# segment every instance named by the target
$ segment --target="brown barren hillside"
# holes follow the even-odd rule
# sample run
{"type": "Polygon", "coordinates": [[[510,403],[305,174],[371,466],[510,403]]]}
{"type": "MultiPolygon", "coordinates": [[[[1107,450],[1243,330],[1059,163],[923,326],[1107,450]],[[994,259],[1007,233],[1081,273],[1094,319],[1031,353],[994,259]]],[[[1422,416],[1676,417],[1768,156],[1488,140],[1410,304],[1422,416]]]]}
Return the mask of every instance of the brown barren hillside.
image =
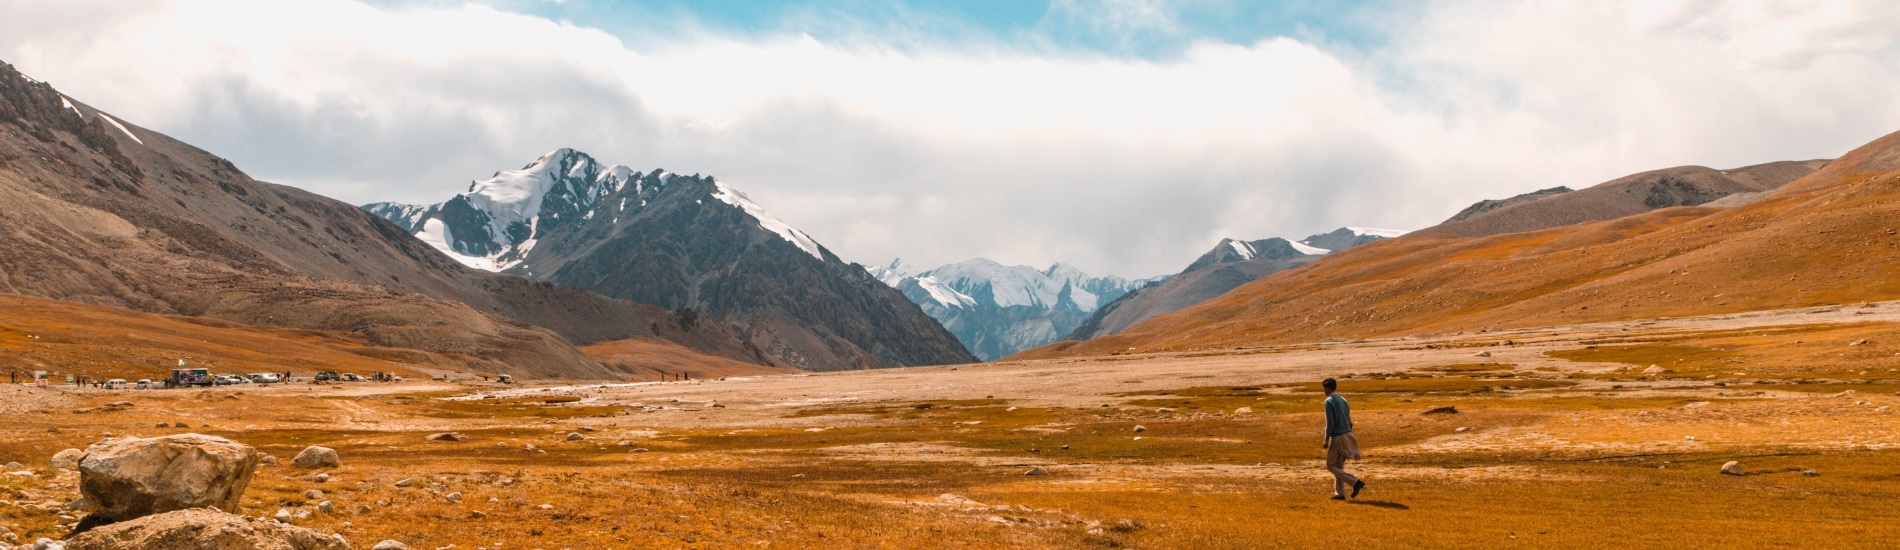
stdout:
{"type": "Polygon", "coordinates": [[[582,352],[628,379],[639,380],[679,379],[683,374],[689,379],[721,378],[731,376],[797,373],[798,369],[763,365],[697,353],[676,343],[656,338],[633,338],[586,345],[580,348],[582,352]]]}
{"type": "Polygon", "coordinates": [[[1863,146],[1753,203],[1729,208],[1673,207],[1612,220],[1528,232],[1460,239],[1426,231],[1341,252],[1303,268],[1266,277],[1187,310],[1153,319],[1119,335],[1082,342],[1066,342],[1023,353],[1020,358],[1119,352],[1231,347],[1267,343],[1424,334],[1762,310],[1900,298],[1900,152],[1900,132],[1863,146]]]}
{"type": "Polygon", "coordinates": [[[1697,166],[1676,167],[1634,174],[1576,191],[1561,187],[1548,189],[1499,201],[1481,201],[1438,225],[1418,232],[1435,237],[1474,237],[1531,231],[1631,216],[1661,208],[1704,205],[1734,194],[1767,192],[1814,172],[1828,161],[1822,160],[1776,162],[1726,170],[1718,170],[1697,166]]]}
{"type": "Polygon", "coordinates": [[[143,313],[113,307],[65,302],[13,294],[0,295],[0,370],[18,374],[25,381],[32,371],[43,370],[59,375],[72,374],[101,379],[159,379],[179,360],[223,374],[290,371],[301,373],[330,370],[367,375],[377,371],[408,375],[455,369],[460,365],[456,359],[409,349],[376,347],[346,333],[254,327],[216,319],[143,313]]]}

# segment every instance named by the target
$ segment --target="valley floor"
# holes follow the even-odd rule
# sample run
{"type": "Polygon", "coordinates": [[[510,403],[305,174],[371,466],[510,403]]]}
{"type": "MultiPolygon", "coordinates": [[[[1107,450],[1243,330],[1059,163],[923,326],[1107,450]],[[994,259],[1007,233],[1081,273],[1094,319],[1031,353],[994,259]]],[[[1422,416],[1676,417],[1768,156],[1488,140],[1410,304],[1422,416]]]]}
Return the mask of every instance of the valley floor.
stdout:
{"type": "Polygon", "coordinates": [[[1900,539],[1900,368],[1900,304],[1884,303],[1735,315],[1365,341],[840,373],[774,375],[667,383],[505,386],[479,383],[358,384],[174,391],[122,391],[1,388],[0,462],[21,461],[28,469],[0,474],[0,523],[28,540],[61,535],[58,505],[77,497],[77,475],[46,468],[52,454],[115,434],[147,436],[191,431],[229,437],[285,460],[262,468],[247,492],[245,515],[316,506],[303,492],[318,488],[338,511],[312,515],[303,525],[342,533],[359,547],[392,538],[418,548],[680,547],[685,548],[1247,548],[1341,544],[1366,547],[1533,547],[1882,546],[1900,539]],[[1367,460],[1352,465],[1370,484],[1358,500],[1333,503],[1321,463],[1318,379],[1339,377],[1367,460]],[[287,460],[307,444],[337,448],[344,463],[322,484],[287,460]],[[441,431],[469,436],[458,443],[424,439],[441,431]],[[1747,476],[1718,474],[1727,461],[1739,461],[1747,476]]]}

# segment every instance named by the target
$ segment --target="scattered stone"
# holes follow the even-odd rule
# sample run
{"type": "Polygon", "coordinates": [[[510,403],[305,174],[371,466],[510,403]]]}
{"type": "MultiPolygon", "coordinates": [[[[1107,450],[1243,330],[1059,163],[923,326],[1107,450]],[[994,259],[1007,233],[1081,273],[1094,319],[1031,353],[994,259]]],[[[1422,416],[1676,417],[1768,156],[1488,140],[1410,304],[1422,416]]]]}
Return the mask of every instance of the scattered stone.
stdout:
{"type": "Polygon", "coordinates": [[[1460,414],[1460,413],[1455,406],[1439,406],[1430,408],[1423,412],[1424,415],[1447,414],[1460,414]]]}
{"type": "Polygon", "coordinates": [[[1866,339],[1861,339],[1850,343],[1849,346],[1859,346],[1868,345],[1869,341],[1866,339]]]}
{"type": "Polygon", "coordinates": [[[1014,412],[1018,410],[1018,407],[1014,406],[1013,406],[1006,408],[1006,412],[1014,412]]]}
{"type": "Polygon", "coordinates": [[[1480,351],[1474,354],[1475,357],[1490,357],[1493,355],[1488,351],[1480,351]]]}
{"type": "Polygon", "coordinates": [[[1036,466],[1027,471],[1024,475],[1029,476],[1038,476],[1047,475],[1048,473],[1046,469],[1040,466],[1036,466]]]}
{"type": "Polygon", "coordinates": [[[79,462],[80,492],[93,506],[94,514],[107,522],[132,520],[143,516],[191,508],[216,507],[221,510],[236,512],[241,508],[241,496],[250,481],[258,459],[254,448],[222,438],[197,434],[179,434],[153,438],[126,438],[93,445],[79,462]]]}
{"type": "Polygon", "coordinates": [[[579,441],[585,439],[585,436],[579,433],[575,432],[570,432],[566,437],[566,441],[579,441]]]}
{"type": "Polygon", "coordinates": [[[50,461],[50,465],[53,469],[60,470],[77,470],[79,459],[83,456],[84,452],[78,449],[73,449],[69,448],[58,452],[54,455],[50,461]]]}
{"type": "Polygon", "coordinates": [[[1662,368],[1657,365],[1652,365],[1642,371],[1642,375],[1651,376],[1663,374],[1667,372],[1667,370],[1662,368]]]}
{"type": "Polygon", "coordinates": [[[459,503],[463,498],[462,493],[458,492],[454,492],[445,496],[446,500],[452,503],[459,503]]]}
{"type": "Polygon", "coordinates": [[[399,541],[391,540],[384,540],[375,544],[371,550],[408,550],[409,547],[399,541]]]}
{"type": "Polygon", "coordinates": [[[1690,436],[1685,436],[1685,441],[1693,442],[1696,441],[1696,437],[1692,435],[1690,436]]]}
{"type": "Polygon", "coordinates": [[[631,452],[636,453],[643,453],[648,452],[650,451],[646,448],[636,448],[631,451],[631,452]]]}
{"type": "Polygon", "coordinates": [[[306,500],[318,501],[323,499],[325,495],[322,491],[314,489],[306,490],[303,495],[306,500]]]}
{"type": "Polygon", "coordinates": [[[260,460],[261,464],[268,465],[274,465],[278,464],[278,458],[272,455],[266,455],[260,460]]]}
{"type": "Polygon", "coordinates": [[[456,442],[468,440],[468,437],[462,434],[454,433],[438,433],[427,436],[428,440],[435,441],[456,442]]]}
{"type": "Polygon", "coordinates": [[[1816,470],[1811,469],[1807,469],[1802,472],[1804,476],[1812,477],[1816,477],[1820,475],[1816,470]]]}
{"type": "Polygon", "coordinates": [[[548,510],[554,507],[550,504],[545,503],[538,506],[537,509],[548,510]]]}
{"type": "Polygon", "coordinates": [[[166,428],[170,427],[170,424],[165,422],[158,422],[155,427],[160,428],[166,428]]]}
{"type": "Polygon", "coordinates": [[[1251,414],[1254,410],[1250,407],[1240,407],[1232,411],[1236,414],[1251,414]]]}
{"type": "Polygon", "coordinates": [[[1070,448],[1070,446],[1068,445],[1062,445],[1061,448],[1062,449],[1066,450],[1070,448]]]}
{"type": "Polygon", "coordinates": [[[321,473],[314,476],[314,481],[318,483],[325,483],[330,479],[330,475],[327,473],[321,473]]]}
{"type": "Polygon", "coordinates": [[[406,488],[411,486],[414,484],[414,480],[411,478],[406,478],[395,482],[394,486],[400,488],[406,488]]]}
{"type": "Polygon", "coordinates": [[[1720,473],[1727,475],[1737,476],[1741,476],[1745,475],[1744,469],[1738,461],[1730,461],[1721,466],[1720,473]]]}
{"type": "Polygon", "coordinates": [[[579,428],[579,431],[584,432],[593,432],[596,430],[589,426],[583,426],[579,428]]]}
{"type": "Polygon", "coordinates": [[[358,515],[365,514],[369,514],[372,510],[370,506],[366,505],[361,505],[357,510],[358,515]]]}
{"type": "Polygon", "coordinates": [[[293,516],[287,509],[280,508],[273,516],[274,520],[280,523],[291,523],[293,516]]]}
{"type": "Polygon", "coordinates": [[[5,469],[14,470],[24,468],[23,464],[16,462],[10,462],[5,465],[5,469]]]}
{"type": "Polygon", "coordinates": [[[306,520],[310,518],[311,514],[308,510],[299,510],[293,514],[293,518],[298,521],[302,521],[306,520]]]}
{"type": "Polygon", "coordinates": [[[1458,433],[1464,433],[1472,429],[1469,427],[1457,427],[1454,431],[1458,433]]]}
{"type": "Polygon", "coordinates": [[[470,519],[485,519],[487,515],[483,512],[478,510],[476,511],[470,511],[470,519]]]}
{"type": "Polygon", "coordinates": [[[335,508],[332,502],[326,500],[319,503],[317,507],[319,511],[328,514],[335,512],[335,508]]]}
{"type": "Polygon", "coordinates": [[[326,447],[316,446],[310,446],[299,453],[292,461],[293,466],[310,469],[323,468],[335,468],[340,466],[340,460],[335,450],[326,447]]]}
{"type": "Polygon", "coordinates": [[[1138,433],[1147,431],[1147,427],[1140,425],[1136,425],[1133,429],[1134,432],[1138,433]]]}

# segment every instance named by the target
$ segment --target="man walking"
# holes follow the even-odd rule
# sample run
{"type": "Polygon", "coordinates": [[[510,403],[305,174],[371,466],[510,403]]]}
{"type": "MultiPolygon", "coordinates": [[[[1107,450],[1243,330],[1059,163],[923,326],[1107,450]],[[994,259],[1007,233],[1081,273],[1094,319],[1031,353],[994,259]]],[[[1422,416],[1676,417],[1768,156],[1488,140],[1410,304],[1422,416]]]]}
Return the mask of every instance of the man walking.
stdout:
{"type": "Polygon", "coordinates": [[[1366,485],[1364,481],[1346,472],[1344,466],[1347,459],[1360,460],[1361,455],[1355,438],[1352,433],[1349,405],[1343,396],[1337,394],[1337,380],[1328,377],[1321,384],[1327,396],[1323,406],[1326,422],[1325,438],[1321,447],[1327,450],[1326,461],[1327,470],[1335,477],[1335,491],[1332,500],[1346,500],[1346,487],[1351,486],[1350,497],[1356,498],[1366,485]]]}

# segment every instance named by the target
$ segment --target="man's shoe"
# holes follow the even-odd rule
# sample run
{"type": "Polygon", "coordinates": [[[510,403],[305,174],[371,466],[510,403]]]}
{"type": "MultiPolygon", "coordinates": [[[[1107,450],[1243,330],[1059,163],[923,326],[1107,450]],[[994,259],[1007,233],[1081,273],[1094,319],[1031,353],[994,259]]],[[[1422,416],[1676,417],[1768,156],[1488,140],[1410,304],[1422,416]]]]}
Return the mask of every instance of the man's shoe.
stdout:
{"type": "Polygon", "coordinates": [[[1340,495],[1336,494],[1332,496],[1331,495],[1330,500],[1346,500],[1347,497],[1340,495]]]}
{"type": "Polygon", "coordinates": [[[1366,485],[1363,480],[1359,480],[1355,482],[1355,483],[1351,492],[1351,497],[1356,498],[1366,485]]]}

